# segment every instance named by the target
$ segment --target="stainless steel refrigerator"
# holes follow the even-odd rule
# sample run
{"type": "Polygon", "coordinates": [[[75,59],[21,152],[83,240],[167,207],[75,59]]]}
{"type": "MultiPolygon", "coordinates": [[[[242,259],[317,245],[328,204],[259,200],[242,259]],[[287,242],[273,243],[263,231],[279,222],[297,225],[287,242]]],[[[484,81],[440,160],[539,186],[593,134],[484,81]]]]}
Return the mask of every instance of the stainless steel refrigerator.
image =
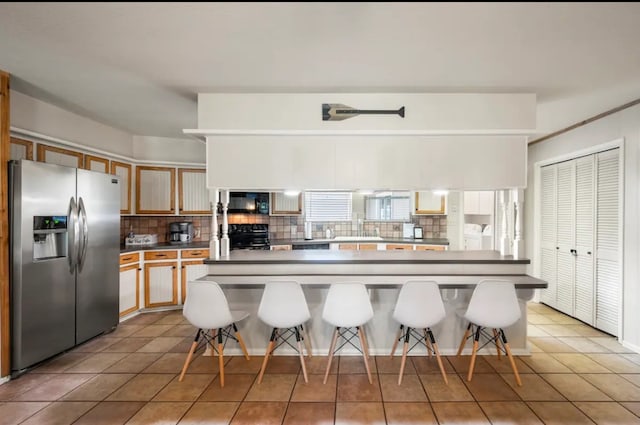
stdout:
{"type": "Polygon", "coordinates": [[[120,190],[118,177],[98,172],[24,160],[9,162],[11,248],[10,274],[12,347],[11,368],[14,375],[35,364],[116,327],[119,317],[119,272],[120,190]]]}

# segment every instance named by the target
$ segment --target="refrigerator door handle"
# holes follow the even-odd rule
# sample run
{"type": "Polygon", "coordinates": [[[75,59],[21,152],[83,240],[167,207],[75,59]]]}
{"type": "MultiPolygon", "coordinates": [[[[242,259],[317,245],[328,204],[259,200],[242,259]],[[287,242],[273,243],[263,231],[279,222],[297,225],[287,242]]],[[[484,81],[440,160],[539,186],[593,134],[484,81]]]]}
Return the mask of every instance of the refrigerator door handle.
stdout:
{"type": "Polygon", "coordinates": [[[81,271],[83,266],[88,244],[88,227],[86,211],[82,197],[78,197],[78,214],[80,234],[79,241],[78,258],[77,262],[78,266],[78,271],[81,271]]]}
{"type": "Polygon", "coordinates": [[[67,256],[69,265],[70,273],[74,273],[76,267],[78,255],[79,235],[78,209],[74,197],[71,197],[69,204],[68,215],[68,254],[67,256]]]}

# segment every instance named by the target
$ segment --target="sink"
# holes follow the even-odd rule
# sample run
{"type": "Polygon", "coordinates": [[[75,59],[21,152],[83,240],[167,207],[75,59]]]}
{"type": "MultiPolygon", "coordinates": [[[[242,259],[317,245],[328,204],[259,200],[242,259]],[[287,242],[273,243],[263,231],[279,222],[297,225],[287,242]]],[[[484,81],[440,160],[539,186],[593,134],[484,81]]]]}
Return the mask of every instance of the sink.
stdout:
{"type": "Polygon", "coordinates": [[[334,240],[339,241],[358,241],[362,240],[373,241],[379,241],[383,240],[383,238],[378,236],[338,236],[334,238],[334,240]]]}

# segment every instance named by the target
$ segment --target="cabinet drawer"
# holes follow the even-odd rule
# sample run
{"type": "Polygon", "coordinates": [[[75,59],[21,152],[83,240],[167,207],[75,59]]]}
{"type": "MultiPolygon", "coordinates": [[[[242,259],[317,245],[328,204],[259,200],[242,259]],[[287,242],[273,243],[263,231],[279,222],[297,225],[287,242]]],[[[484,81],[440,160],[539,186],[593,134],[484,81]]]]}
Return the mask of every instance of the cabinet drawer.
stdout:
{"type": "Polygon", "coordinates": [[[120,257],[120,265],[132,263],[139,262],[139,253],[135,253],[121,254],[120,257]]]}
{"type": "Polygon", "coordinates": [[[424,250],[431,250],[438,251],[445,250],[445,246],[443,245],[416,245],[415,248],[417,251],[424,250]]]}
{"type": "Polygon", "coordinates": [[[144,259],[147,260],[160,260],[173,259],[177,259],[177,251],[173,250],[169,250],[163,251],[165,250],[161,251],[153,251],[145,252],[144,255],[144,259]]]}
{"type": "Polygon", "coordinates": [[[192,250],[182,250],[181,253],[181,258],[209,258],[209,249],[196,249],[192,250]]]}
{"type": "Polygon", "coordinates": [[[413,245],[403,244],[387,244],[386,247],[387,250],[413,250],[413,245]]]}

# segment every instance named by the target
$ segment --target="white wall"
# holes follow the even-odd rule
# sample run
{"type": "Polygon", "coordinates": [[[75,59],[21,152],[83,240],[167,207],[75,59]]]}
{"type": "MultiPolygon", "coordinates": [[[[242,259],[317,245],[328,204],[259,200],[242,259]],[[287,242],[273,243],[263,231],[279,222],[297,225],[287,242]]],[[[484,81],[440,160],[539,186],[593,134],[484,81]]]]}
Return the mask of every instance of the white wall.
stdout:
{"type": "MultiPolygon", "coordinates": [[[[624,137],[624,197],[623,220],[623,326],[621,338],[623,344],[639,352],[640,349],[640,308],[640,230],[638,219],[638,211],[640,200],[640,175],[640,105],[635,106],[553,138],[530,146],[528,152],[528,183],[525,200],[525,227],[526,255],[530,258],[534,258],[534,195],[535,191],[534,168],[535,163],[568,154],[619,139],[624,137]]],[[[534,263],[529,267],[529,273],[533,273],[534,263]]]]}
{"type": "Polygon", "coordinates": [[[133,155],[132,134],[78,115],[58,107],[12,90],[11,95],[11,127],[31,131],[48,136],[129,157],[133,155]]]}
{"type": "Polygon", "coordinates": [[[535,130],[536,108],[536,95],[532,94],[406,93],[303,93],[299,94],[279,93],[249,93],[245,94],[229,93],[199,93],[198,98],[198,129],[257,130],[316,130],[321,131],[344,130],[379,130],[398,131],[421,130],[444,134],[523,134],[518,132],[535,130]],[[397,115],[361,115],[341,121],[322,121],[322,107],[324,103],[344,104],[357,109],[396,110],[405,106],[405,117],[401,118],[397,115]]]}
{"type": "Polygon", "coordinates": [[[194,139],[178,139],[161,137],[141,136],[133,136],[133,158],[139,160],[163,162],[179,162],[200,164],[204,165],[206,161],[206,147],[204,142],[194,139]]]}

